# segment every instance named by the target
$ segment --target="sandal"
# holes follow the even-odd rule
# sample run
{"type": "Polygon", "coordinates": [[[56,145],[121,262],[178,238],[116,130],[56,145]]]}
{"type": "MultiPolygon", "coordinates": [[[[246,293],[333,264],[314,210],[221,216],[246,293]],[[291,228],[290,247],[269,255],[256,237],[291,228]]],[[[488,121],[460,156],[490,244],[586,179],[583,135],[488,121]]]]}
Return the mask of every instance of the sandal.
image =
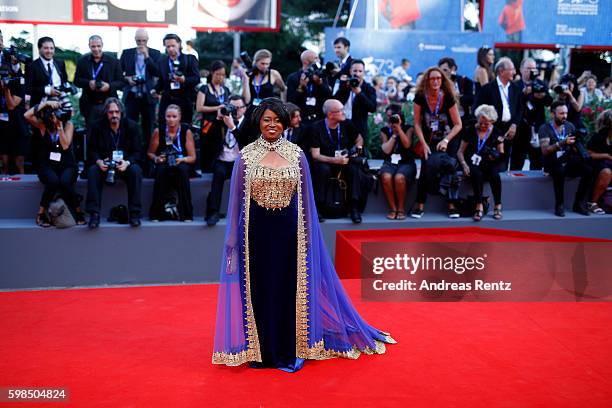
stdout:
{"type": "Polygon", "coordinates": [[[478,222],[479,220],[480,222],[483,216],[483,210],[476,210],[473,217],[473,220],[478,222]]]}
{"type": "Polygon", "coordinates": [[[503,218],[503,214],[502,213],[501,208],[496,208],[494,209],[493,218],[496,220],[501,220],[503,218]]]}
{"type": "Polygon", "coordinates": [[[587,210],[591,213],[598,215],[604,215],[605,213],[605,211],[601,208],[600,208],[596,202],[588,202],[587,205],[587,210]]]}
{"type": "Polygon", "coordinates": [[[403,211],[397,211],[396,220],[402,220],[406,219],[406,213],[403,211]]]}
{"type": "Polygon", "coordinates": [[[386,216],[387,219],[391,220],[395,220],[398,212],[394,210],[389,210],[387,215],[386,216]]]}
{"type": "Polygon", "coordinates": [[[51,225],[51,221],[46,211],[42,213],[38,213],[36,217],[36,224],[41,227],[46,228],[50,227],[51,225]]]}

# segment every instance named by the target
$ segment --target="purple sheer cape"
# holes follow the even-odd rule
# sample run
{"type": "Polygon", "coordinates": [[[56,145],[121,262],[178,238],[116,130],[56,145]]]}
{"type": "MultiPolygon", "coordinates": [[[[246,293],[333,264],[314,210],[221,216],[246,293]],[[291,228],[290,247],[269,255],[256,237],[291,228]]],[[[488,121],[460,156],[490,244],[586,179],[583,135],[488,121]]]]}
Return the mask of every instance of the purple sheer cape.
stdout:
{"type": "MultiPolygon", "coordinates": [[[[324,359],[336,357],[357,358],[362,353],[385,353],[385,343],[396,343],[388,334],[376,329],[366,323],[356,311],[341,284],[322,238],[312,190],[309,167],[304,155],[301,151],[294,158],[299,161],[301,180],[297,187],[298,201],[298,264],[296,268],[298,283],[296,298],[296,356],[305,359],[324,359]]],[[[249,188],[245,177],[247,165],[242,155],[235,163],[232,176],[223,259],[221,267],[213,357],[213,363],[234,366],[251,361],[261,361],[261,357],[250,297],[248,262],[248,233],[248,210],[249,188]]]]}

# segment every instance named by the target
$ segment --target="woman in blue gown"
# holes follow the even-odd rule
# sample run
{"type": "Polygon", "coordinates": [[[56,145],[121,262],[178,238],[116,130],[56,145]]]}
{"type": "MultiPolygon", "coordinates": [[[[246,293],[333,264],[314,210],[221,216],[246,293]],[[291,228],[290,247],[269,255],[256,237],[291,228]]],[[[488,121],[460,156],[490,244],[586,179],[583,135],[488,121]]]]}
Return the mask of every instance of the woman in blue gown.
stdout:
{"type": "Polygon", "coordinates": [[[252,121],[261,131],[261,137],[243,149],[232,174],[225,244],[220,279],[213,363],[234,366],[249,363],[251,367],[271,367],[293,372],[301,368],[305,359],[356,358],[361,354],[384,354],[386,343],[395,343],[389,334],[373,328],[362,319],[353,307],[340,282],[321,236],[307,162],[301,149],[281,136],[289,124],[289,115],[279,98],[266,98],[254,111],[252,121]]]}

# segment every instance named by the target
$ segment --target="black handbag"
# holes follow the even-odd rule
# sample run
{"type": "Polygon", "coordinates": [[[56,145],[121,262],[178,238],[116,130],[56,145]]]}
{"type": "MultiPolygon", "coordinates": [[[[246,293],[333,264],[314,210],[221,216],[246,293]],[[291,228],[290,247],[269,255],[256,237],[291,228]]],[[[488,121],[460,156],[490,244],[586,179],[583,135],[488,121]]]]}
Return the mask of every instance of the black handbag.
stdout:
{"type": "Polygon", "coordinates": [[[341,177],[341,171],[339,171],[337,176],[328,179],[326,193],[322,213],[327,218],[341,218],[347,216],[347,184],[341,177]]]}

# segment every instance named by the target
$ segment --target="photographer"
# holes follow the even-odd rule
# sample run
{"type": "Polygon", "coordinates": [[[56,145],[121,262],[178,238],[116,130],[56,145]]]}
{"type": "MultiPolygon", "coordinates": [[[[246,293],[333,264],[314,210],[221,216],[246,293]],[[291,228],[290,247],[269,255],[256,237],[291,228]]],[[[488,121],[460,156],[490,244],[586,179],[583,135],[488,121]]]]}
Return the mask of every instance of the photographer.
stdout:
{"type": "Polygon", "coordinates": [[[248,103],[255,107],[259,105],[262,100],[266,98],[275,96],[274,89],[275,87],[279,89],[281,93],[281,98],[286,102],[286,87],[281,75],[277,70],[270,68],[272,58],[272,54],[269,50],[261,49],[254,54],[254,60],[252,70],[249,75],[249,84],[248,91],[243,94],[248,103]]]}
{"type": "Polygon", "coordinates": [[[160,51],[148,47],[149,36],[146,30],[141,28],[136,31],[135,36],[136,47],[127,49],[123,51],[120,58],[120,62],[124,77],[127,84],[123,90],[126,115],[129,119],[141,122],[142,136],[145,148],[147,148],[155,122],[155,109],[157,100],[150,93],[156,83],[159,75],[157,64],[161,56],[160,51]]]}
{"type": "Polygon", "coordinates": [[[34,106],[25,113],[26,120],[35,128],[34,137],[40,137],[38,156],[38,178],[45,188],[41,198],[38,212],[36,218],[36,224],[42,227],[51,227],[51,222],[48,212],[49,205],[56,195],[60,194],[69,208],[75,212],[75,219],[78,225],[85,225],[85,216],[80,208],[75,186],[78,170],[72,148],[72,140],[74,132],[74,127],[70,120],[72,109],[71,105],[63,105],[57,100],[48,99],[44,97],[45,101],[34,106]]]}
{"type": "Polygon", "coordinates": [[[301,111],[303,124],[308,125],[323,118],[323,114],[322,107],[324,102],[331,97],[331,90],[328,85],[323,68],[320,65],[320,61],[318,56],[314,51],[306,50],[301,55],[302,68],[288,76],[287,81],[287,101],[293,103],[299,107],[301,111]]]}
{"type": "Polygon", "coordinates": [[[457,157],[465,176],[471,178],[472,185],[476,206],[473,218],[475,222],[483,218],[483,185],[485,180],[489,181],[495,204],[493,218],[497,220],[502,218],[502,207],[501,198],[502,186],[497,164],[504,152],[503,135],[494,125],[498,118],[495,108],[489,105],[480,105],[475,112],[477,123],[473,126],[469,126],[464,133],[460,147],[457,153],[457,157]]]}
{"type": "Polygon", "coordinates": [[[522,91],[523,95],[522,99],[523,103],[523,116],[519,124],[512,152],[510,170],[522,170],[526,157],[529,156],[530,166],[530,170],[538,170],[542,169],[542,156],[537,131],[546,121],[546,108],[552,104],[552,97],[549,95],[548,88],[545,82],[539,78],[541,74],[537,68],[535,60],[531,58],[525,58],[521,63],[520,67],[521,79],[515,82],[522,91]]]}
{"type": "Polygon", "coordinates": [[[587,203],[587,208],[590,213],[600,215],[605,214],[604,210],[597,205],[599,201],[612,181],[612,110],[608,109],[601,113],[597,119],[597,133],[591,136],[587,147],[592,160],[593,174],[595,182],[592,193],[590,202],[587,203]]]}
{"type": "Polygon", "coordinates": [[[574,129],[585,129],[581,116],[581,113],[584,101],[584,94],[579,90],[576,78],[573,74],[566,74],[561,77],[559,82],[553,89],[557,96],[555,100],[564,104],[567,108],[567,121],[574,125],[574,129]]]}
{"type": "Polygon", "coordinates": [[[88,152],[91,165],[88,170],[88,185],[86,210],[90,213],[89,227],[93,229],[99,227],[103,184],[114,185],[116,178],[122,178],[127,183],[129,220],[131,226],[136,227],[141,226],[141,202],[142,170],[137,163],[141,158],[141,143],[138,125],[133,121],[125,117],[123,106],[117,98],[108,98],[103,106],[103,117],[92,126],[88,152]]]}
{"type": "Polygon", "coordinates": [[[222,61],[218,60],[212,62],[208,79],[207,84],[200,87],[196,100],[196,111],[203,114],[201,129],[200,146],[200,165],[202,172],[207,173],[212,172],[214,159],[215,160],[222,142],[227,127],[224,122],[224,116],[221,111],[226,111],[229,104],[230,96],[230,90],[224,85],[226,77],[226,64],[222,61]]]}
{"type": "Polygon", "coordinates": [[[406,218],[405,205],[405,200],[408,182],[412,182],[416,176],[416,167],[413,153],[411,149],[414,130],[410,125],[406,124],[400,105],[390,105],[385,111],[387,118],[387,125],[381,129],[380,137],[382,150],[385,155],[385,159],[380,171],[380,175],[384,193],[389,205],[388,220],[402,220],[406,218]]]}
{"type": "Polygon", "coordinates": [[[360,135],[365,138],[368,134],[368,126],[367,121],[368,117],[368,113],[375,112],[376,108],[376,92],[374,88],[364,81],[365,69],[365,63],[361,60],[352,60],[350,70],[350,79],[347,75],[340,76],[340,86],[333,98],[340,101],[344,106],[344,111],[346,119],[350,120],[357,129],[360,135]]]}
{"type": "Polygon", "coordinates": [[[0,66],[0,159],[2,163],[2,169],[4,174],[9,174],[10,159],[13,158],[18,174],[24,174],[24,157],[28,150],[27,133],[23,117],[25,96],[24,92],[23,79],[19,74],[14,72],[11,67],[11,60],[5,60],[5,64],[0,66]]]}
{"type": "Polygon", "coordinates": [[[172,220],[178,220],[188,222],[193,221],[193,208],[191,198],[189,175],[191,165],[195,164],[196,158],[195,147],[193,135],[187,124],[181,122],[181,110],[177,105],[170,105],[166,108],[165,117],[165,128],[158,128],[154,130],[149,146],[147,156],[156,165],[154,174],[155,180],[152,203],[150,210],[150,217],[151,221],[172,220]],[[173,192],[177,193],[175,198],[173,192]]]}
{"type": "MultiPolygon", "coordinates": [[[[359,162],[350,158],[361,156],[363,149],[363,138],[351,122],[345,120],[344,107],[340,101],[331,98],[323,104],[323,110],[327,118],[317,122],[311,127],[312,137],[311,153],[313,160],[313,182],[318,211],[325,207],[325,200],[330,178],[339,176],[346,181],[348,189],[347,197],[351,220],[355,223],[362,222],[359,206],[362,196],[359,162]]],[[[319,214],[319,220],[323,220],[320,212],[319,214]]]]}
{"type": "Polygon", "coordinates": [[[338,71],[331,79],[329,84],[332,88],[334,94],[339,90],[339,81],[341,77],[350,75],[350,70],[352,63],[353,59],[350,53],[350,42],[347,38],[343,37],[339,37],[334,40],[333,44],[334,48],[334,52],[337,58],[336,64],[337,63],[338,71]]]}
{"type": "Polygon", "coordinates": [[[564,202],[564,186],[566,177],[580,177],[579,185],[577,189],[573,206],[573,211],[583,215],[589,215],[584,203],[591,182],[592,170],[589,164],[590,158],[582,139],[577,132],[573,124],[568,121],[568,110],[566,104],[556,100],[551,106],[552,122],[541,126],[538,132],[543,158],[545,171],[552,176],[555,196],[555,215],[565,217],[564,202]]]}
{"type": "Polygon", "coordinates": [[[465,76],[458,75],[457,72],[458,67],[454,59],[446,56],[438,61],[438,66],[447,76],[453,84],[455,91],[459,97],[459,105],[458,103],[459,114],[463,123],[465,123],[473,119],[472,110],[472,106],[474,102],[474,84],[472,80],[465,76]]]}
{"type": "Polygon", "coordinates": [[[214,159],[212,166],[213,179],[210,192],[207,197],[206,215],[205,220],[208,226],[214,226],[219,221],[220,217],[219,213],[225,180],[230,179],[233,169],[234,163],[240,154],[240,150],[243,146],[240,144],[240,140],[237,136],[238,130],[242,125],[245,119],[246,105],[244,99],[240,96],[233,95],[229,98],[229,102],[225,109],[221,111],[223,126],[220,133],[216,133],[214,138],[209,138],[208,148],[208,152],[214,159]]]}
{"type": "Polygon", "coordinates": [[[431,67],[425,71],[417,86],[414,102],[414,128],[419,141],[418,147],[421,158],[421,168],[417,186],[417,193],[416,202],[410,215],[414,218],[421,218],[424,213],[424,207],[429,190],[438,190],[438,185],[442,186],[443,181],[451,187],[447,189],[448,218],[459,218],[459,213],[453,202],[458,192],[458,182],[455,178],[457,160],[453,157],[456,143],[451,143],[463,128],[459,113],[453,86],[449,78],[438,67],[431,67]]]}
{"type": "Polygon", "coordinates": [[[200,74],[198,70],[198,62],[194,56],[182,53],[181,38],[175,34],[168,34],[163,38],[163,43],[167,54],[158,60],[158,64],[159,80],[150,94],[156,97],[161,94],[158,123],[160,127],[164,125],[166,108],[171,104],[177,104],[181,109],[183,122],[191,124],[193,113],[193,104],[195,97],[195,88],[200,82],[200,74]]]}
{"type": "Polygon", "coordinates": [[[17,53],[15,48],[11,46],[9,49],[5,49],[3,39],[3,35],[1,30],[0,33],[0,66],[5,66],[9,71],[10,75],[19,77],[21,74],[20,62],[27,63],[29,57],[18,52],[17,53]]]}
{"type": "Polygon", "coordinates": [[[26,94],[30,95],[30,105],[32,106],[40,102],[44,96],[59,97],[62,92],[62,86],[68,82],[68,78],[64,61],[55,58],[55,49],[54,40],[49,37],[41,37],[38,41],[38,47],[40,58],[33,61],[33,63],[26,65],[25,77],[26,79],[26,94]]]}
{"type": "Polygon", "coordinates": [[[85,55],[79,59],[76,69],[74,82],[76,86],[83,89],[79,104],[80,112],[86,122],[88,130],[88,134],[91,135],[91,126],[102,117],[102,113],[105,101],[110,97],[117,97],[117,90],[123,89],[124,83],[121,67],[117,59],[109,55],[104,53],[102,49],[103,45],[102,39],[99,35],[94,35],[89,38],[89,43],[90,53],[85,55]]]}

